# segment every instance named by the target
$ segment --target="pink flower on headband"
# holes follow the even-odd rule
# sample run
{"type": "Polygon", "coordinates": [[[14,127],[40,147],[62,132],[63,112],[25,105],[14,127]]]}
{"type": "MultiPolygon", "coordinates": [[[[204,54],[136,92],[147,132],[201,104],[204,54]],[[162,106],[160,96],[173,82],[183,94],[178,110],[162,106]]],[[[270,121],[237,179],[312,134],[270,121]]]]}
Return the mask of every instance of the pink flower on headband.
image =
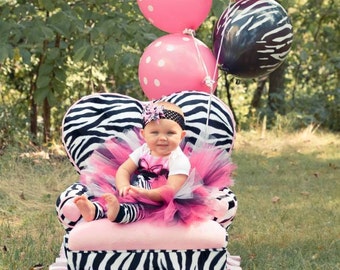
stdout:
{"type": "Polygon", "coordinates": [[[164,106],[156,106],[158,105],[153,102],[151,102],[143,106],[143,110],[142,114],[143,122],[143,126],[146,126],[149,122],[153,121],[157,121],[160,119],[165,117],[163,109],[164,109],[164,106]]]}

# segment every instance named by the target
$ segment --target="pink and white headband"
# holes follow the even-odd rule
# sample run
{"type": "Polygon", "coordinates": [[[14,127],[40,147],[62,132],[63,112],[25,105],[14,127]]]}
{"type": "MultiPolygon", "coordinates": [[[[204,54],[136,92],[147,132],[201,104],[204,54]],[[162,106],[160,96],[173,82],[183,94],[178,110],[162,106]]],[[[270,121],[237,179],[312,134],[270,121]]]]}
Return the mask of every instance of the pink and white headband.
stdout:
{"type": "Polygon", "coordinates": [[[179,113],[175,111],[167,109],[166,108],[165,110],[163,105],[158,105],[153,102],[150,102],[143,106],[142,118],[143,120],[143,128],[149,123],[152,121],[157,121],[160,119],[167,119],[177,122],[184,131],[185,127],[185,121],[183,116],[179,113]]]}

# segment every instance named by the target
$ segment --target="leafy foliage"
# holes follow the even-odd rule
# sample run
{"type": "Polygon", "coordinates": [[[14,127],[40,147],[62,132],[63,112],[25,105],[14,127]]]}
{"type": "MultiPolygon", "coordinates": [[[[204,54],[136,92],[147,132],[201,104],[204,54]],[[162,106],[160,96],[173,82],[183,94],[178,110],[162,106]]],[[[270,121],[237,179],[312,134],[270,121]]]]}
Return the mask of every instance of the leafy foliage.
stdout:
{"type": "MultiPolygon", "coordinates": [[[[152,40],[156,38],[156,34],[152,34],[150,30],[152,27],[137,10],[137,5],[129,1],[75,1],[67,3],[63,1],[43,0],[45,1],[9,1],[1,6],[1,12],[0,33],[2,37],[0,47],[0,62],[3,76],[1,78],[3,92],[7,93],[11,91],[18,92],[25,97],[26,112],[29,107],[33,112],[35,106],[43,110],[44,103],[48,105],[47,109],[53,107],[58,109],[51,112],[54,124],[54,130],[58,130],[63,112],[77,99],[87,94],[112,89],[119,92],[142,98],[142,94],[139,88],[136,73],[140,56],[143,49],[152,40]]],[[[28,129],[24,126],[20,126],[24,130],[28,129]]],[[[44,116],[44,122],[49,120],[44,116]]]]}
{"type": "Polygon", "coordinates": [[[291,15],[295,24],[295,41],[293,49],[289,59],[290,66],[289,69],[290,77],[287,85],[290,89],[289,93],[290,97],[290,102],[289,106],[293,110],[300,112],[301,117],[309,117],[311,122],[320,123],[329,128],[340,131],[340,98],[339,100],[340,86],[339,82],[340,76],[340,56],[337,43],[340,37],[340,34],[337,28],[340,23],[339,13],[340,5],[338,1],[314,1],[307,1],[303,4],[295,3],[290,10],[291,15]]]}
{"type": "MultiPolygon", "coordinates": [[[[0,124],[0,145],[30,139],[39,144],[43,141],[48,142],[58,137],[60,124],[64,113],[71,104],[82,96],[95,92],[110,91],[126,94],[141,100],[145,99],[138,82],[138,64],[143,50],[155,39],[165,34],[153,26],[143,17],[135,1],[99,0],[84,1],[42,0],[25,1],[21,0],[0,1],[0,88],[1,93],[0,114],[8,118],[0,124]]],[[[292,50],[286,62],[284,89],[274,100],[283,101],[288,118],[292,119],[294,129],[313,123],[318,123],[333,130],[340,130],[340,89],[339,82],[340,58],[338,48],[339,32],[336,28],[339,24],[338,11],[340,7],[338,1],[332,0],[323,1],[313,0],[309,1],[283,0],[279,2],[288,10],[294,29],[294,42],[292,50]]],[[[258,81],[240,80],[227,76],[230,85],[232,106],[241,128],[251,128],[265,115],[276,113],[269,110],[266,90],[262,94],[262,102],[259,108],[251,108],[251,99],[258,85],[258,81]]],[[[220,0],[214,0],[210,15],[198,30],[196,36],[211,48],[213,27],[217,20],[230,3],[220,0]]],[[[222,80],[216,94],[227,101],[226,90],[222,80]]]]}

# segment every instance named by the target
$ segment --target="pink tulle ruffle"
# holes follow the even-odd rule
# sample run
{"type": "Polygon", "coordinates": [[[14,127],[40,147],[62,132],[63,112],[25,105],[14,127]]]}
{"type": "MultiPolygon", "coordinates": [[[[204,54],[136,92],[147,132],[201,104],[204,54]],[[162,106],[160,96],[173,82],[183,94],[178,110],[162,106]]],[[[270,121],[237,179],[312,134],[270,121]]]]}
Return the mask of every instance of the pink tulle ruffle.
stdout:
{"type": "MultiPolygon", "coordinates": [[[[150,206],[150,218],[156,220],[162,219],[169,223],[178,222],[182,222],[186,224],[190,224],[197,221],[211,219],[218,210],[218,206],[215,199],[211,196],[212,191],[218,189],[231,186],[233,183],[232,174],[236,167],[230,160],[228,153],[215,147],[215,146],[204,143],[199,147],[192,149],[188,147],[184,147],[184,152],[189,157],[192,169],[187,181],[179,191],[175,193],[165,185],[166,179],[159,176],[158,180],[152,182],[152,188],[159,188],[163,186],[161,194],[164,201],[161,205],[146,198],[136,198],[132,197],[118,198],[122,202],[138,202],[143,203],[146,207],[150,206]]],[[[117,195],[115,187],[115,176],[119,167],[129,156],[132,151],[143,143],[139,135],[139,131],[134,130],[127,133],[124,141],[119,141],[113,138],[104,143],[100,148],[93,152],[89,160],[87,168],[83,170],[80,178],[80,182],[88,186],[93,193],[95,197],[100,197],[105,193],[113,193],[117,195]]]]}

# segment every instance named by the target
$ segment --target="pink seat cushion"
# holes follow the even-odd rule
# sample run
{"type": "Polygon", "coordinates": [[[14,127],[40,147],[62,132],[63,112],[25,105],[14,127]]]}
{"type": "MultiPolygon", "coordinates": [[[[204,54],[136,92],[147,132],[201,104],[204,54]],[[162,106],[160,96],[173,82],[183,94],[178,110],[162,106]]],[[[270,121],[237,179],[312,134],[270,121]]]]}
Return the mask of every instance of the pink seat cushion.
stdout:
{"type": "Polygon", "coordinates": [[[96,221],[80,223],[70,232],[68,246],[70,250],[77,250],[81,251],[88,250],[116,250],[155,249],[175,249],[179,250],[188,249],[197,249],[218,248],[225,247],[226,243],[225,238],[226,234],[225,229],[216,222],[211,220],[194,224],[188,226],[180,224],[174,225],[168,225],[164,223],[151,223],[146,220],[139,221],[134,223],[126,224],[121,224],[113,223],[106,219],[96,220],[96,221]]]}

